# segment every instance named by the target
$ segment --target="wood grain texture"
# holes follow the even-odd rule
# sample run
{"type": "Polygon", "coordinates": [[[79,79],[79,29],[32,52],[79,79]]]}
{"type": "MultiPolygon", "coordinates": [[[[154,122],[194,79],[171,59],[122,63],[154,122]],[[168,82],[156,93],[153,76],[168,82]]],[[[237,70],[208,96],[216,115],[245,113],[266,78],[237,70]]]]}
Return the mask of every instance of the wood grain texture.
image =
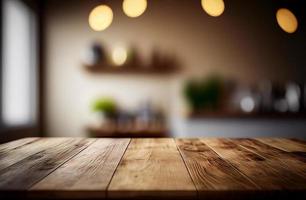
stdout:
{"type": "Polygon", "coordinates": [[[304,142],[299,140],[277,139],[224,139],[220,138],[178,139],[174,140],[169,138],[157,139],[96,139],[74,138],[30,138],[0,145],[0,199],[9,199],[5,197],[50,199],[75,198],[93,198],[106,199],[118,198],[181,199],[232,199],[260,198],[267,199],[306,199],[306,170],[305,153],[303,149],[304,142]]]}
{"type": "Polygon", "coordinates": [[[46,193],[49,195],[63,198],[67,197],[88,198],[106,198],[106,189],[115,171],[117,166],[123,155],[131,139],[97,139],[96,141],[83,151],[64,164],[59,168],[40,182],[35,185],[31,190],[38,191],[46,193]]]}
{"type": "Polygon", "coordinates": [[[253,190],[258,189],[258,187],[227,162],[221,158],[210,148],[205,144],[198,139],[177,139],[176,142],[182,155],[200,196],[204,198],[213,191],[217,191],[224,190],[222,191],[239,190],[253,190]]]}
{"type": "Polygon", "coordinates": [[[305,189],[305,183],[289,169],[268,159],[245,148],[227,139],[222,139],[206,139],[202,141],[210,147],[216,152],[224,159],[225,159],[237,168],[241,172],[248,176],[251,180],[261,187],[264,190],[279,190],[283,189],[296,190],[305,189]]]}
{"type": "Polygon", "coordinates": [[[231,141],[246,148],[247,149],[269,160],[270,165],[272,165],[274,169],[275,168],[279,169],[282,171],[285,169],[290,171],[290,175],[294,177],[294,179],[298,182],[304,183],[305,188],[306,190],[306,157],[302,157],[301,155],[297,155],[293,153],[284,151],[266,144],[261,142],[254,139],[232,139],[231,141]]]}
{"type": "Polygon", "coordinates": [[[261,142],[277,148],[288,152],[306,152],[306,142],[304,141],[299,140],[295,139],[277,138],[257,138],[257,140],[261,142]]]}
{"type": "MultiPolygon", "coordinates": [[[[0,154],[0,171],[24,159],[32,155],[44,150],[55,146],[62,142],[63,142],[63,138],[40,138],[42,139],[29,140],[31,141],[20,146],[13,148],[6,147],[0,154]]],[[[20,144],[24,143],[23,142],[23,141],[16,140],[20,144]]]]}
{"type": "Polygon", "coordinates": [[[92,139],[70,138],[58,138],[58,144],[46,149],[40,151],[31,155],[20,161],[0,171],[0,190],[26,190],[46,176],[54,170],[73,156],[78,153],[89,145],[93,141],[92,139]]]}
{"type": "Polygon", "coordinates": [[[185,197],[196,196],[196,189],[190,177],[174,141],[173,139],[132,139],[132,140],[117,169],[108,189],[108,196],[112,198],[139,197],[164,197],[168,196],[177,197],[185,197]]]}
{"type": "Polygon", "coordinates": [[[0,145],[0,154],[10,151],[14,149],[16,149],[24,145],[34,142],[34,141],[40,139],[37,137],[30,137],[28,138],[24,138],[16,140],[10,142],[4,143],[0,145]]]}

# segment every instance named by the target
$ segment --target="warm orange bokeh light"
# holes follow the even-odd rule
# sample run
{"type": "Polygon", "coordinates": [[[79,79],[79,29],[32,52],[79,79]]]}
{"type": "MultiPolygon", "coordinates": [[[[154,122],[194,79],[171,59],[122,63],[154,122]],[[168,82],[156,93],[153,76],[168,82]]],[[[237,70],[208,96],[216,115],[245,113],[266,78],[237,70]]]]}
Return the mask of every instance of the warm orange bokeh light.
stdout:
{"type": "Polygon", "coordinates": [[[225,9],[225,5],[223,0],[203,0],[201,1],[202,7],[206,13],[210,15],[211,16],[215,17],[219,16],[223,13],[225,9]]]}
{"type": "Polygon", "coordinates": [[[289,10],[285,8],[282,8],[278,10],[276,14],[276,18],[279,25],[282,29],[283,30],[288,33],[293,33],[297,30],[298,26],[298,22],[297,19],[293,13],[289,10]]]}
{"type": "Polygon", "coordinates": [[[91,11],[91,12],[89,16],[89,24],[92,29],[96,31],[100,31],[104,30],[108,27],[109,27],[112,22],[113,18],[113,13],[110,7],[109,7],[105,5],[101,5],[96,7],[91,11]]]}
{"type": "Polygon", "coordinates": [[[147,0],[124,0],[123,3],[122,7],[125,14],[130,17],[137,17],[143,14],[145,11],[147,7],[147,0]]]}

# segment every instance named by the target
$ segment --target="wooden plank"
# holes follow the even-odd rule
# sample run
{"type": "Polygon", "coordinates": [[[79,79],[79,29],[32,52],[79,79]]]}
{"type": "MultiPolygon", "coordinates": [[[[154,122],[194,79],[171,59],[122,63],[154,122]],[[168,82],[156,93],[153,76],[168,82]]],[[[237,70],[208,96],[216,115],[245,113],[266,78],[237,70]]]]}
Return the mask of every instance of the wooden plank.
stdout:
{"type": "Polygon", "coordinates": [[[130,139],[97,139],[95,142],[83,151],[67,162],[55,171],[31,188],[35,192],[39,191],[38,196],[54,196],[63,198],[67,197],[72,198],[106,198],[106,189],[112,177],[119,162],[129,143],[130,139]]]}
{"type": "Polygon", "coordinates": [[[19,151],[20,152],[18,149],[23,148],[23,149],[29,147],[32,143],[40,139],[36,137],[32,137],[28,138],[25,138],[13,141],[6,143],[0,145],[0,171],[5,168],[13,164],[23,158],[26,153],[25,154],[26,151],[21,149],[21,153],[16,153],[18,154],[17,158],[16,156],[13,156],[13,154],[19,151]],[[25,148],[26,145],[27,147],[25,148]],[[19,160],[18,158],[19,156],[19,160]]]}
{"type": "MultiPolygon", "coordinates": [[[[37,139],[33,141],[33,140],[21,146],[17,146],[16,148],[8,148],[10,147],[3,148],[6,150],[1,151],[0,156],[0,171],[24,159],[30,156],[48,148],[55,146],[62,142],[63,142],[63,138],[40,138],[42,139],[37,139]]],[[[16,142],[20,144],[24,142],[22,141],[18,141],[16,142]]]]}
{"type": "Polygon", "coordinates": [[[254,190],[260,188],[253,183],[243,175],[235,168],[227,162],[221,158],[205,144],[198,139],[177,139],[176,142],[181,153],[195,185],[198,191],[199,196],[204,198],[212,194],[212,190],[216,192],[212,195],[219,195],[220,190],[225,191],[236,190],[254,190]]]}
{"type": "Polygon", "coordinates": [[[18,162],[0,171],[0,190],[24,190],[29,189],[32,185],[36,183],[53,171],[62,164],[81,151],[89,145],[93,141],[92,139],[70,138],[62,138],[60,142],[57,145],[33,154],[18,162]]]}
{"type": "Polygon", "coordinates": [[[178,151],[175,143],[173,139],[165,139],[132,139],[132,140],[117,169],[108,189],[108,196],[112,198],[117,198],[136,197],[140,198],[147,197],[181,197],[196,197],[196,189],[189,175],[185,165],[178,151]]]}
{"type": "Polygon", "coordinates": [[[306,152],[306,142],[304,141],[299,140],[295,139],[276,138],[275,138],[257,138],[257,140],[261,142],[277,148],[288,152],[306,152]]]}
{"type": "Polygon", "coordinates": [[[295,176],[297,180],[301,179],[301,181],[303,180],[306,190],[306,158],[296,154],[284,151],[266,144],[254,139],[232,139],[231,141],[236,143],[236,144],[240,145],[253,152],[260,155],[265,158],[268,159],[271,164],[276,166],[277,168],[282,167],[286,168],[292,172],[292,174],[296,174],[295,176]],[[300,176],[302,177],[297,177],[300,176]]]}
{"type": "Polygon", "coordinates": [[[224,159],[225,159],[237,168],[238,170],[246,175],[264,190],[270,190],[291,189],[295,190],[300,189],[305,189],[306,183],[293,173],[287,168],[283,166],[278,163],[272,162],[264,157],[260,155],[250,151],[243,147],[227,139],[203,139],[202,141],[210,147],[224,159]]]}
{"type": "Polygon", "coordinates": [[[0,145],[0,156],[4,153],[5,153],[14,149],[20,148],[21,146],[34,142],[34,141],[40,139],[37,137],[31,137],[27,138],[24,138],[16,140],[10,142],[4,143],[0,145]]]}

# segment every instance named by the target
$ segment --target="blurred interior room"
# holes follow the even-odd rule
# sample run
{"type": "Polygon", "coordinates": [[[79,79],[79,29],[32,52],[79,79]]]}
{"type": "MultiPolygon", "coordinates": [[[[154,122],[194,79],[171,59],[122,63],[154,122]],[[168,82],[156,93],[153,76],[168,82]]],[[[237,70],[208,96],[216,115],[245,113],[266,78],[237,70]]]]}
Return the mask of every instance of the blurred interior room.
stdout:
{"type": "Polygon", "coordinates": [[[25,137],[109,137],[113,138],[202,137],[281,137],[306,139],[306,1],[300,0],[159,0],[1,0],[0,89],[0,138],[2,142],[25,137]]]}
{"type": "Polygon", "coordinates": [[[306,200],[306,0],[0,0],[0,199],[53,200],[81,199],[118,200],[244,200],[306,200]]]}

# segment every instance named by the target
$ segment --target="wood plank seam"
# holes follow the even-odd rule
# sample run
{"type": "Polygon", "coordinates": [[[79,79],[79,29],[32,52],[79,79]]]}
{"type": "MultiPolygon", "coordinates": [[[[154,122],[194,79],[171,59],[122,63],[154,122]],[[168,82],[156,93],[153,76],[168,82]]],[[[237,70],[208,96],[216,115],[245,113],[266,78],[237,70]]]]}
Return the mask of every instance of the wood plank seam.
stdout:
{"type": "MultiPolygon", "coordinates": [[[[234,165],[259,185],[264,190],[274,191],[277,190],[304,190],[305,188],[306,179],[301,176],[297,175],[297,168],[287,166],[280,163],[281,159],[277,158],[279,157],[278,153],[274,151],[269,148],[270,152],[266,152],[271,159],[268,159],[240,146],[239,143],[245,145],[249,145],[251,149],[252,144],[247,144],[252,140],[248,138],[235,139],[231,139],[219,138],[220,139],[204,140],[210,145],[218,152],[226,159],[234,165]]],[[[256,151],[262,155],[262,150],[258,149],[254,146],[252,150],[256,151]]],[[[302,166],[298,169],[300,170],[302,166]]],[[[267,151],[266,149],[263,151],[267,151]]]]}
{"type": "Polygon", "coordinates": [[[280,138],[276,138],[275,141],[276,143],[273,142],[274,138],[270,139],[272,138],[265,139],[267,138],[255,138],[255,140],[265,144],[269,145],[278,149],[281,150],[288,152],[296,153],[297,152],[306,152],[306,144],[304,149],[303,146],[304,146],[303,144],[304,142],[293,138],[289,138],[283,139],[280,142],[279,139],[280,138]],[[292,144],[288,147],[286,144],[284,147],[284,144],[282,142],[285,140],[290,143],[292,144]],[[295,144],[295,149],[289,148],[294,144],[295,144]],[[297,144],[299,148],[296,148],[297,146],[297,144]]]}
{"type": "Polygon", "coordinates": [[[18,149],[26,145],[30,145],[39,140],[39,138],[34,138],[34,139],[23,144],[18,146],[11,149],[10,151],[18,149]]]}
{"type": "Polygon", "coordinates": [[[230,165],[222,158],[217,154],[209,147],[199,139],[195,138],[196,139],[180,139],[176,140],[179,148],[180,149],[187,166],[190,171],[190,174],[193,179],[200,198],[206,197],[212,195],[213,191],[223,191],[223,194],[229,194],[228,192],[232,190],[244,191],[257,190],[259,186],[252,184],[254,183],[247,179],[238,171],[230,165]]]}
{"type": "MultiPolygon", "coordinates": [[[[246,150],[255,154],[260,157],[264,159],[270,159],[266,157],[265,156],[260,154],[255,151],[248,148],[243,145],[238,143],[237,145],[246,150]]],[[[270,147],[275,148],[273,146],[270,147]]],[[[260,142],[259,140],[258,142],[260,142]]]]}
{"type": "Polygon", "coordinates": [[[230,162],[227,159],[223,159],[223,156],[221,155],[211,147],[211,146],[206,143],[202,139],[200,140],[204,143],[221,158],[232,167],[245,178],[249,181],[251,182],[259,189],[261,188],[256,182],[251,179],[251,178],[241,171],[230,162]]]}
{"type": "Polygon", "coordinates": [[[279,150],[289,152],[287,151],[286,150],[272,144],[269,144],[261,141],[257,139],[254,139],[257,141],[270,146],[279,150]]]}
{"type": "MultiPolygon", "coordinates": [[[[49,139],[44,139],[38,138],[37,140],[29,145],[22,145],[18,148],[14,149],[9,149],[8,147],[9,150],[6,154],[2,151],[0,151],[0,160],[2,161],[0,164],[0,174],[5,170],[21,161],[30,157],[33,155],[38,153],[51,147],[52,146],[57,144],[55,139],[55,141],[51,142],[50,147],[48,142],[46,141],[49,139]],[[17,160],[16,157],[18,155],[20,156],[17,160]],[[35,150],[33,150],[33,145],[35,148],[35,150]],[[14,155],[15,153],[15,156],[11,156],[14,155]]],[[[17,140],[19,142],[27,139],[26,137],[25,139],[17,140]]]]}
{"type": "Polygon", "coordinates": [[[154,199],[160,196],[183,197],[189,198],[190,197],[197,198],[197,193],[196,189],[181,157],[173,138],[156,139],[152,138],[146,139],[132,139],[116,171],[108,188],[108,198],[144,198],[149,197],[154,199]]]}
{"type": "MultiPolygon", "coordinates": [[[[258,152],[257,150],[253,150],[247,146],[246,146],[242,143],[238,143],[238,144],[240,147],[245,149],[267,160],[271,160],[270,161],[274,160],[278,160],[279,164],[281,164],[285,167],[288,168],[292,168],[293,166],[285,162],[287,161],[280,159],[280,158],[282,154],[288,155],[292,154],[294,156],[298,157],[298,156],[293,154],[292,152],[288,152],[284,150],[277,148],[269,144],[267,144],[258,140],[255,140],[253,141],[258,143],[258,145],[264,145],[268,147],[269,148],[274,149],[278,151],[279,151],[279,155],[280,157],[272,158],[268,155],[264,155],[266,154],[263,152],[258,152]]],[[[304,175],[300,175],[302,174],[296,172],[292,172],[292,175],[300,176],[304,178],[304,180],[305,180],[305,173],[303,173],[304,175]]],[[[301,169],[297,166],[293,168],[296,169],[298,172],[298,169],[301,169]]],[[[297,163],[299,164],[303,164],[304,162],[303,160],[301,163],[297,163]]],[[[305,170],[303,168],[302,171],[303,172],[305,172],[305,170]]]]}
{"type": "Polygon", "coordinates": [[[179,147],[178,146],[177,142],[175,142],[177,141],[173,139],[176,145],[176,147],[181,157],[186,168],[190,178],[191,179],[194,186],[196,188],[197,198],[199,198],[199,192],[197,188],[194,180],[191,175],[191,173],[188,167],[187,166],[186,162],[183,155],[182,154],[182,153],[179,147]]]}
{"type": "MultiPolygon", "coordinates": [[[[25,138],[13,141],[3,144],[0,145],[0,160],[3,161],[7,156],[9,152],[15,151],[28,145],[32,145],[34,142],[39,140],[39,138],[34,138],[35,137],[31,138],[25,138]],[[25,139],[25,143],[24,141],[25,139]]],[[[1,171],[13,164],[15,163],[12,163],[12,164],[5,166],[7,167],[1,167],[0,165],[0,171],[1,171]]]]}
{"type": "Polygon", "coordinates": [[[81,152],[83,151],[93,144],[96,140],[96,139],[92,141],[88,144],[90,145],[85,146],[83,149],[78,152],[77,152],[69,157],[62,163],[60,164],[56,167],[49,172],[51,173],[48,173],[43,177],[42,178],[35,181],[33,181],[33,183],[29,186],[28,190],[30,190],[34,185],[38,183],[42,180],[48,176],[64,164],[70,160],[81,152]]]}
{"type": "MultiPolygon", "coordinates": [[[[261,144],[266,145],[273,149],[277,150],[283,153],[288,153],[288,155],[291,153],[292,153],[292,155],[299,157],[299,155],[296,155],[294,154],[295,152],[289,152],[283,149],[281,149],[272,145],[266,143],[256,139],[253,140],[261,144]]],[[[256,152],[256,151],[251,149],[247,147],[242,144],[237,144],[241,147],[261,157],[265,159],[270,159],[269,156],[266,156],[260,153],[256,152]]]]}
{"type": "Polygon", "coordinates": [[[132,139],[131,138],[127,138],[129,139],[129,142],[124,151],[124,152],[121,157],[120,160],[117,165],[115,170],[114,171],[108,184],[107,184],[105,196],[106,196],[106,199],[110,198],[109,197],[108,191],[110,184],[111,183],[114,176],[116,172],[118,167],[122,161],[123,158],[128,148],[131,143],[132,139]]]}
{"type": "Polygon", "coordinates": [[[129,138],[116,139],[108,138],[106,139],[98,139],[85,149],[60,167],[47,177],[31,188],[34,193],[38,197],[45,195],[55,195],[60,198],[68,198],[72,197],[89,199],[100,198],[105,199],[106,197],[107,187],[122,156],[130,141],[129,138]]]}
{"type": "Polygon", "coordinates": [[[275,145],[266,143],[256,139],[256,141],[257,141],[270,146],[277,149],[283,151],[288,152],[290,152],[282,148],[275,145]]]}
{"type": "MultiPolygon", "coordinates": [[[[197,199],[203,199],[219,197],[226,199],[240,195],[249,195],[254,197],[258,194],[268,198],[270,194],[279,197],[284,194],[288,198],[300,197],[304,198],[306,193],[305,186],[306,181],[305,154],[300,155],[304,160],[293,154],[297,152],[305,153],[299,150],[299,146],[286,146],[286,140],[280,139],[280,149],[260,139],[244,138],[227,138],[211,139],[207,138],[181,139],[170,138],[161,140],[157,139],[136,139],[126,138],[124,142],[108,141],[96,142],[100,139],[69,138],[53,142],[39,143],[33,139],[25,140],[17,142],[12,145],[0,146],[5,151],[16,150],[10,153],[11,158],[21,158],[10,166],[0,171],[0,200],[7,194],[21,198],[33,198],[39,199],[40,195],[49,198],[70,198],[74,196],[78,198],[88,197],[104,199],[133,197],[138,198],[150,197],[152,199],[182,197],[197,199]],[[54,183],[54,188],[42,187],[42,193],[36,193],[30,190],[42,181],[49,183],[46,178],[57,177],[59,181],[54,183]],[[247,181],[255,187],[243,187],[240,183],[247,181]],[[115,157],[110,155],[113,151],[118,152],[115,157]],[[81,187],[73,187],[76,183],[80,183],[81,187]],[[89,183],[98,186],[93,189],[89,183]],[[70,163],[70,168],[62,167],[70,163]],[[83,169],[78,171],[76,165],[83,169]],[[103,165],[111,166],[109,169],[103,165]],[[60,168],[64,169],[61,174],[60,168]],[[177,171],[172,169],[178,167],[177,171]],[[187,177],[181,180],[180,177],[187,177]],[[103,180],[103,187],[100,186],[103,180]],[[21,157],[17,155],[25,154],[21,157]],[[25,149],[28,153],[24,154],[25,149]],[[117,183],[113,185],[113,181],[117,183]]],[[[0,164],[6,160],[0,158],[0,164]]]]}
{"type": "Polygon", "coordinates": [[[27,145],[30,145],[39,140],[39,138],[34,138],[34,137],[32,138],[25,138],[9,142],[4,144],[0,144],[0,159],[2,159],[5,154],[5,153],[17,150],[27,145]],[[24,142],[22,141],[27,140],[24,142]],[[20,142],[19,144],[17,143],[20,142]],[[16,143],[18,144],[15,144],[16,143]]]}

